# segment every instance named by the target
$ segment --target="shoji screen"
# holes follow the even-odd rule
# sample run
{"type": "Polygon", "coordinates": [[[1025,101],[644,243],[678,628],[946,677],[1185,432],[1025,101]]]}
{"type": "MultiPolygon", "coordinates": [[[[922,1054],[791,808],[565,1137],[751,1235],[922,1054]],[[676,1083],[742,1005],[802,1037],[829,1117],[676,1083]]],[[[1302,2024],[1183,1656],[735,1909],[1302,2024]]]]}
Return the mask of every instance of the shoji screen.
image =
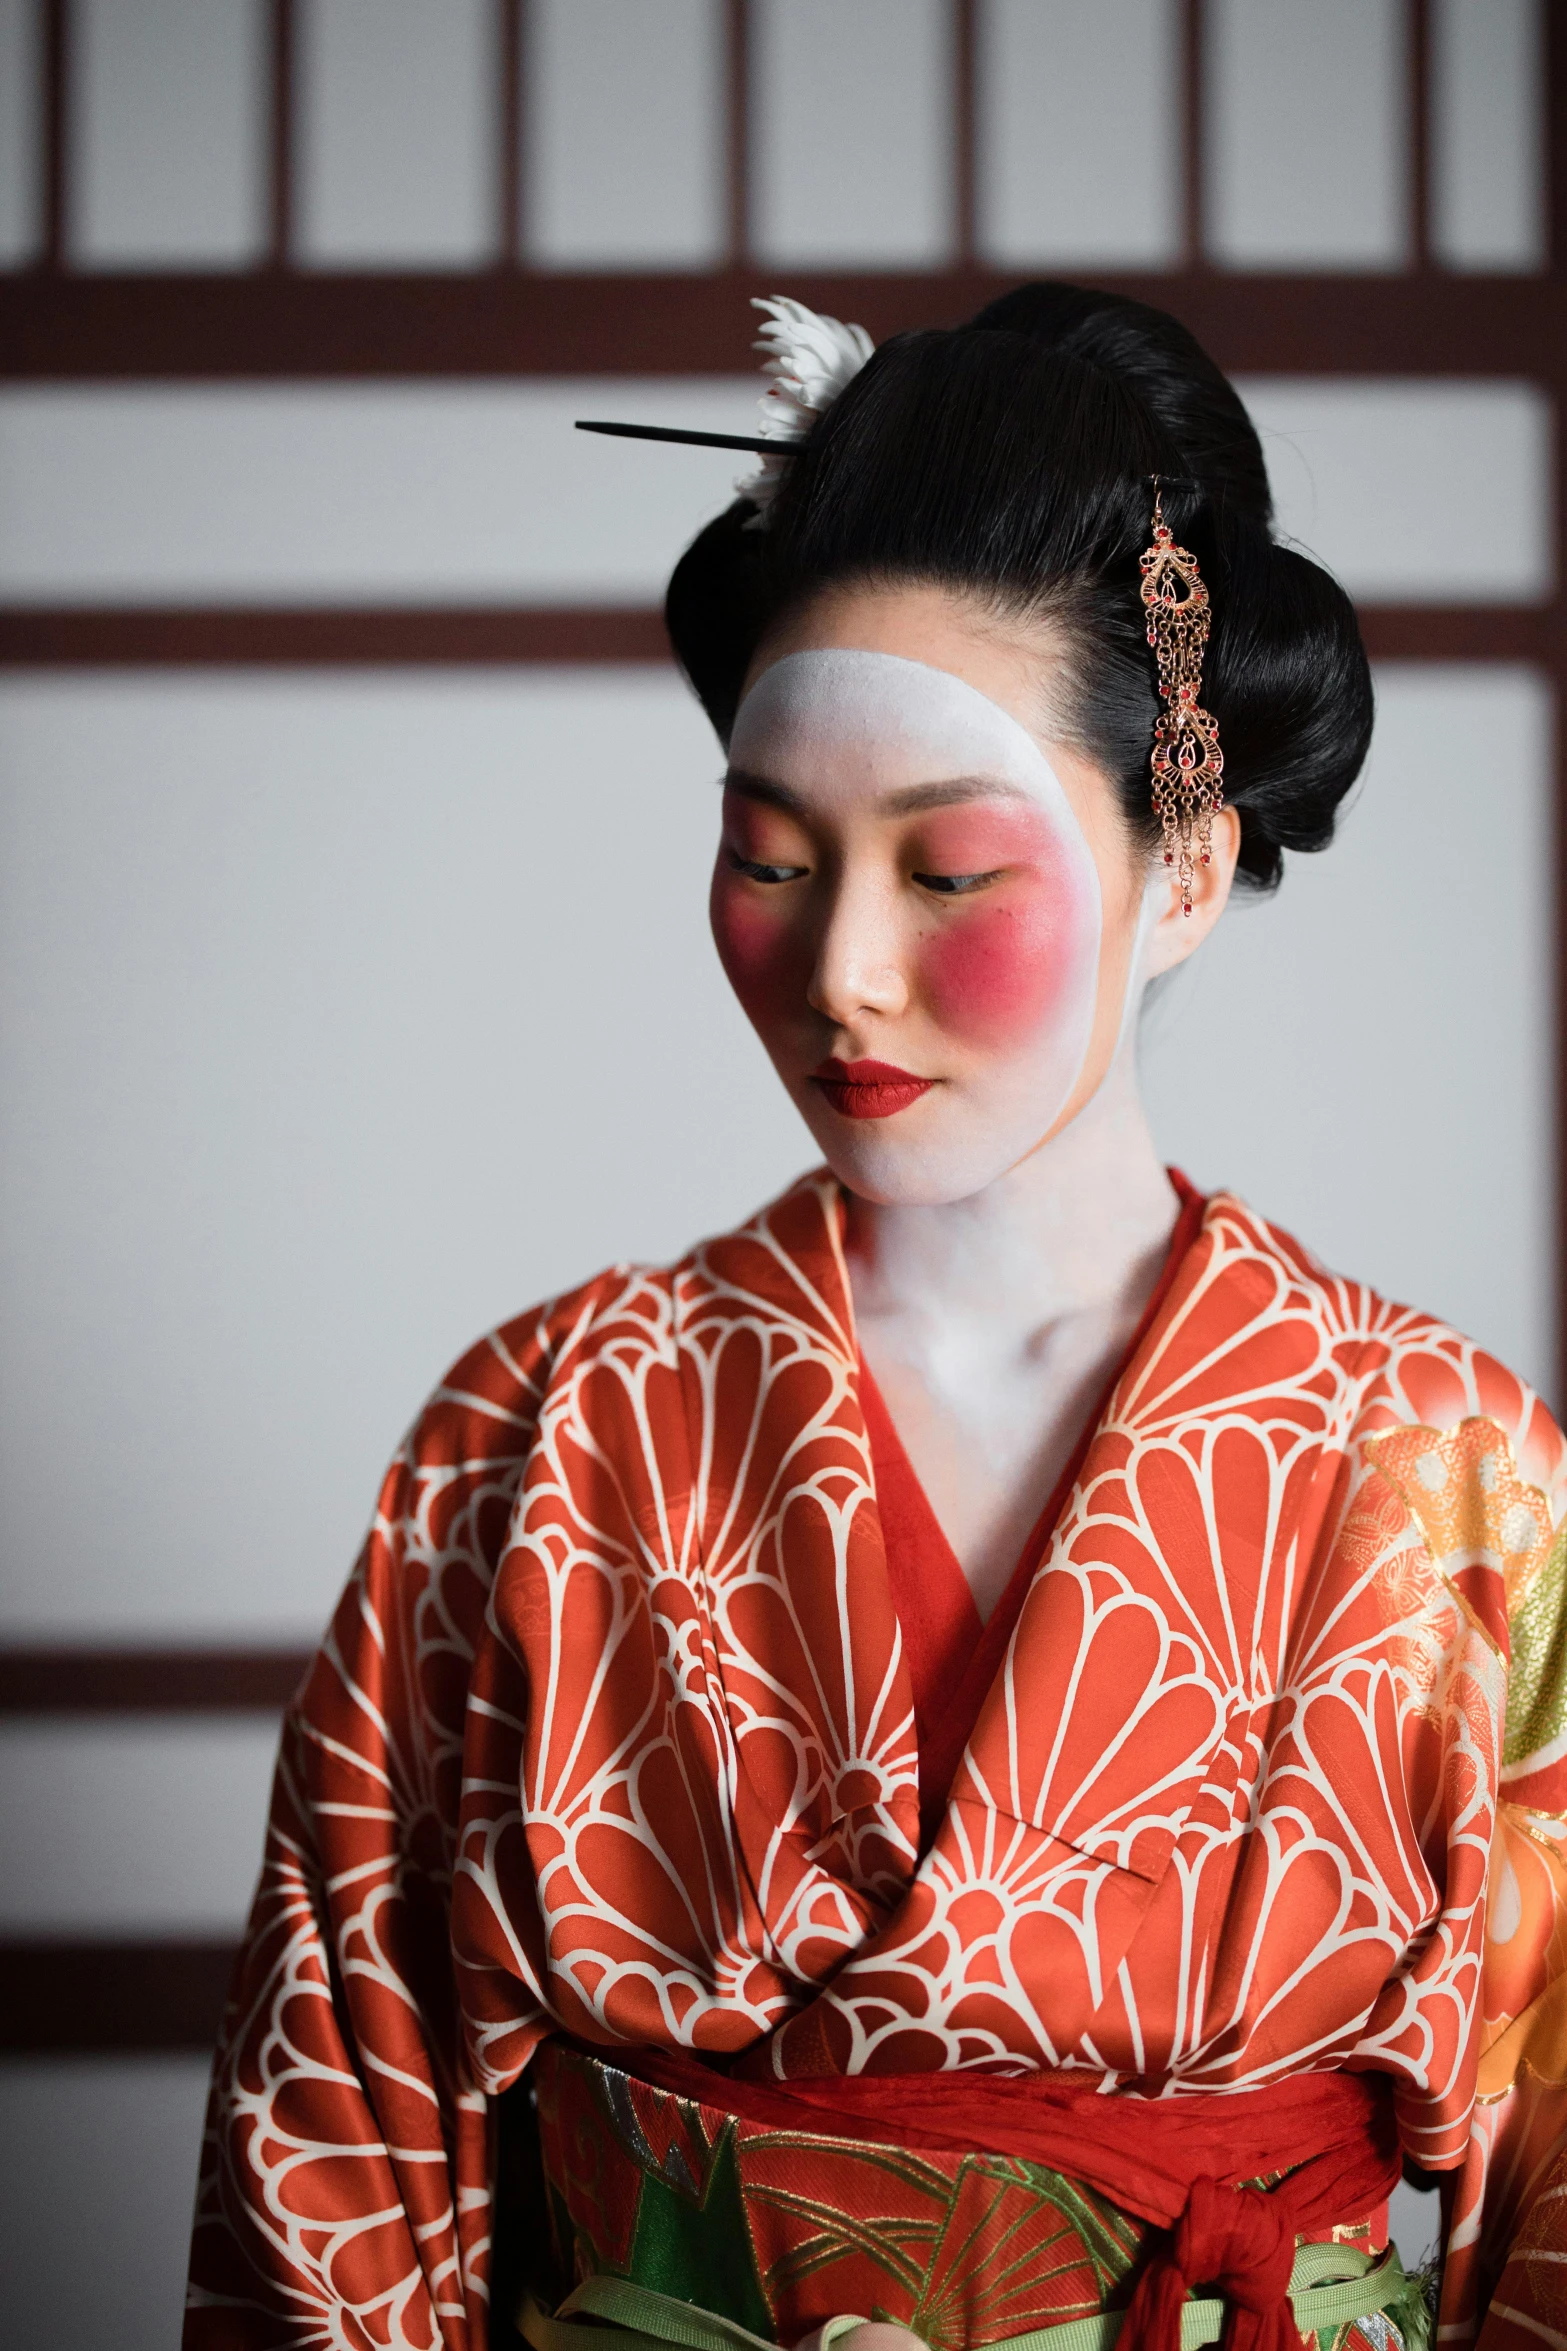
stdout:
{"type": "Polygon", "coordinates": [[[208,2040],[254,1867],[277,1712],[353,1555],[389,1450],[445,1360],[489,1321],[621,1254],[663,1255],[762,1200],[810,1156],[719,976],[703,927],[717,752],[663,651],[656,606],[670,561],[740,470],[725,454],[587,443],[569,425],[596,413],[744,428],[755,395],[748,297],[782,288],[875,332],[959,318],[1026,273],[1108,282],[1175,310],[1235,372],[1265,436],[1285,529],[1335,567],[1362,603],[1381,705],[1372,765],[1336,848],[1232,919],[1148,1019],[1147,1068],[1162,1140],[1200,1183],[1236,1186],[1339,1265],[1458,1319],[1558,1398],[1561,608],[1554,451],[1562,383],[1562,34],[1533,0],[379,0],[0,0],[0,2021],[0,2289],[19,2333],[150,2349],[173,2335],[208,2040]]]}

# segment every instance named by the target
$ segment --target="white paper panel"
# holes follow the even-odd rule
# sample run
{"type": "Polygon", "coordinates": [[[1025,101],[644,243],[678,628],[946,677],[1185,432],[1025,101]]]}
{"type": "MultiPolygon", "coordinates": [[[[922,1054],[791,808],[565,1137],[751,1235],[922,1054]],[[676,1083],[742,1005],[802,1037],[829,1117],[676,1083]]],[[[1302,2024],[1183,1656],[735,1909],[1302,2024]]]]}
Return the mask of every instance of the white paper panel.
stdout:
{"type": "Polygon", "coordinates": [[[1262,435],[1282,533],[1295,537],[1336,571],[1355,595],[1394,601],[1481,604],[1548,596],[1552,582],[1549,401],[1534,385],[1505,383],[1248,378],[1238,384],[1262,435]]]}
{"type": "Polygon", "coordinates": [[[1403,0],[1209,0],[1206,72],[1208,243],[1214,257],[1234,266],[1360,269],[1396,266],[1407,249],[1406,81],[1403,0]]]}
{"type": "Polygon", "coordinates": [[[0,1492],[4,1630],[83,1638],[315,1636],[348,1571],[400,1432],[450,1360],[492,1323],[628,1254],[663,1259],[759,1206],[815,1155],[721,977],[705,926],[721,758],[698,709],[673,677],[603,672],[487,677],[15,681],[0,690],[0,1492]]]}
{"type": "Polygon", "coordinates": [[[1441,2191],[1439,2185],[1417,2186],[1407,2178],[1396,2185],[1389,2202],[1389,2230],[1392,2241],[1398,2248],[1406,2270],[1412,2275],[1435,2252],[1441,2232],[1441,2191]]]}
{"type": "Polygon", "coordinates": [[[39,66],[39,0],[0,0],[0,265],[28,259],[36,252],[40,233],[39,200],[40,163],[38,134],[40,113],[39,66]]]}
{"type": "Polygon", "coordinates": [[[300,259],[325,266],[463,266],[490,260],[498,244],[497,138],[501,113],[493,0],[300,0],[298,19],[299,86],[296,245],[300,259]]]}
{"type": "Polygon", "coordinates": [[[1442,2193],[1439,2186],[1415,2186],[1411,2179],[1401,2179],[1388,2200],[1388,2231],[1411,2277],[1434,2252],[1442,2231],[1442,2193]]]}
{"type": "Polygon", "coordinates": [[[238,1929],[246,1914],[257,1877],[278,1725],[271,1717],[57,1718],[0,1723],[0,1932],[12,1935],[221,1934],[238,1929]]]}
{"type": "Polygon", "coordinates": [[[1297,1235],[1332,1267],[1448,1319],[1552,1394],[1555,1286],[1551,1192],[1554,1047],[1548,696],[1544,681],[1529,671],[1459,667],[1383,669],[1375,745],[1360,796],[1329,852],[1293,859],[1276,901],[1237,905],[1148,1017],[1148,1092],[1160,1146],[1204,1188],[1224,1183],[1297,1235]]]}
{"type": "Polygon", "coordinates": [[[1167,266],[1178,257],[1181,239],[1178,142],[1181,116],[1171,94],[1179,87],[1178,0],[983,0],[979,20],[978,241],[984,257],[1006,267],[1058,263],[1167,266]]]}
{"type": "Polygon", "coordinates": [[[752,0],[752,246],[760,260],[781,264],[924,266],[948,258],[953,231],[950,22],[941,0],[752,0]]]}
{"type": "Polygon", "coordinates": [[[533,0],[528,22],[524,86],[526,188],[523,215],[531,258],[555,267],[702,267],[722,256],[725,241],[723,16],[720,0],[608,0],[533,0]]]}
{"type": "MultiPolygon", "coordinates": [[[[755,422],[754,378],[503,385],[21,388],[0,392],[0,599],[11,601],[428,601],[657,602],[679,549],[728,499],[744,460],[731,452],[657,448],[573,433],[574,417],[607,415],[745,431],[755,422]]],[[[1541,596],[1550,583],[1547,403],[1535,388],[1519,384],[1251,378],[1242,387],[1264,432],[1284,525],[1336,567],[1357,594],[1413,600],[1476,602],[1541,596]]]]}
{"type": "Polygon", "coordinates": [[[1460,268],[1535,270],[1544,265],[1545,225],[1544,29],[1540,0],[1432,0],[1432,150],[1431,229],[1434,251],[1460,268]]]}
{"type": "Polygon", "coordinates": [[[658,602],[678,551],[733,496],[732,482],[751,462],[735,452],[651,446],[574,433],[574,418],[604,416],[754,431],[758,380],[720,380],[301,386],[31,387],[0,391],[0,599],[146,603],[164,600],[658,602]]]}
{"type": "Polygon", "coordinates": [[[268,99],[264,69],[265,20],[261,0],[77,0],[72,17],[72,243],[77,260],[88,266],[219,266],[253,261],[264,248],[266,200],[264,174],[268,99]]]}
{"type": "Polygon", "coordinates": [[[191,2056],[140,2059],[0,2060],[0,2204],[7,2222],[0,2234],[0,2293],[8,2339],[17,2345],[66,2344],[123,2351],[166,2351],[178,2341],[207,2075],[206,2061],[191,2056]]]}

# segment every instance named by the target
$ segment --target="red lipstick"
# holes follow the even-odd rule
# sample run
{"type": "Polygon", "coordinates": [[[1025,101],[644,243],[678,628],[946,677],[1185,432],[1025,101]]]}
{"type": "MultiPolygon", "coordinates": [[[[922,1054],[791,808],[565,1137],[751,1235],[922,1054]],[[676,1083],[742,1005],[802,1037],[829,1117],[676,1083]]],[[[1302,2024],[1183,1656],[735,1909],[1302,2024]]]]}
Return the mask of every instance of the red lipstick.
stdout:
{"type": "Polygon", "coordinates": [[[828,1058],[810,1076],[833,1108],[851,1119],[878,1119],[893,1116],[928,1092],[935,1081],[919,1077],[896,1066],[869,1059],[849,1064],[828,1058]]]}

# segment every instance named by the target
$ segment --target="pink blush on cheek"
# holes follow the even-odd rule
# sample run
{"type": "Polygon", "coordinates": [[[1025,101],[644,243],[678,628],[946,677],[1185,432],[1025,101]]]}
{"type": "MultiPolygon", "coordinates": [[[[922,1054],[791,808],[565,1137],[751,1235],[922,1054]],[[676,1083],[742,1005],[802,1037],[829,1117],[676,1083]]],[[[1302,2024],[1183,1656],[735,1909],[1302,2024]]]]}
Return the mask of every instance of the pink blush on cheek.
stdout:
{"type": "Polygon", "coordinates": [[[771,909],[752,887],[721,865],[715,870],[710,896],[710,924],[722,967],[739,1002],[755,1026],[764,1029],[770,1020],[799,1009],[809,977],[809,962],[794,934],[794,926],[771,909]]]}
{"type": "Polygon", "coordinates": [[[980,901],[943,924],[921,943],[920,968],[930,1009],[940,1026],[955,1037],[984,1048],[1021,1046],[1054,1022],[1077,1015],[1086,999],[1090,1004],[1097,977],[1097,932],[1089,893],[1057,872],[1048,882],[1032,881],[980,901]]]}

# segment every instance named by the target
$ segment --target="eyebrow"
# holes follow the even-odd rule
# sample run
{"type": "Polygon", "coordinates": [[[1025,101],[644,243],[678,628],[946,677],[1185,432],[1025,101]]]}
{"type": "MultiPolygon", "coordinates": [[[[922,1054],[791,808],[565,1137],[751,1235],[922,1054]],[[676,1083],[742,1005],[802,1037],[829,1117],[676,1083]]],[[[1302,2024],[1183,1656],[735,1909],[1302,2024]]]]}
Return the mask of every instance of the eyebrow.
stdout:
{"type": "MultiPolygon", "coordinates": [[[[905,787],[885,795],[876,803],[877,813],[890,816],[917,814],[933,809],[992,799],[1026,800],[1029,796],[1019,785],[1002,778],[959,777],[905,787]]],[[[780,782],[731,766],[724,777],[725,786],[743,797],[801,816],[809,812],[805,798],[780,782]]]]}

